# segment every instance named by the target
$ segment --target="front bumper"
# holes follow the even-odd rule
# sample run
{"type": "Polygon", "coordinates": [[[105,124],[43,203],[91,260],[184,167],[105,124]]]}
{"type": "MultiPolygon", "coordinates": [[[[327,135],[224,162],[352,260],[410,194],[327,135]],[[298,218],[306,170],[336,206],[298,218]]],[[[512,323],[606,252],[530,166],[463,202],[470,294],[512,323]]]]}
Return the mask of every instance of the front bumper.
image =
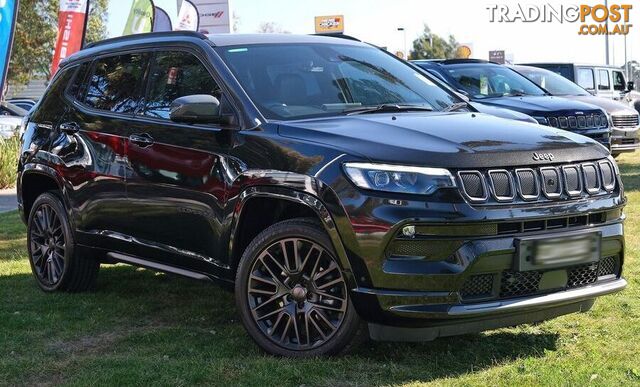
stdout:
{"type": "MultiPolygon", "coordinates": [[[[589,287],[537,296],[527,297],[503,301],[451,306],[447,308],[448,321],[440,321],[425,327],[414,327],[392,326],[375,323],[369,323],[369,332],[372,339],[380,341],[429,341],[441,337],[472,333],[488,330],[528,323],[535,323],[571,313],[588,311],[592,307],[595,298],[620,291],[626,287],[627,282],[621,278],[589,287]]],[[[433,306],[412,305],[404,308],[404,313],[414,313],[423,314],[426,309],[433,309],[433,306]]]]}
{"type": "Polygon", "coordinates": [[[622,129],[613,127],[611,134],[611,151],[613,154],[617,154],[625,152],[632,152],[639,148],[640,148],[640,140],[638,136],[640,128],[630,129],[622,129]]]}

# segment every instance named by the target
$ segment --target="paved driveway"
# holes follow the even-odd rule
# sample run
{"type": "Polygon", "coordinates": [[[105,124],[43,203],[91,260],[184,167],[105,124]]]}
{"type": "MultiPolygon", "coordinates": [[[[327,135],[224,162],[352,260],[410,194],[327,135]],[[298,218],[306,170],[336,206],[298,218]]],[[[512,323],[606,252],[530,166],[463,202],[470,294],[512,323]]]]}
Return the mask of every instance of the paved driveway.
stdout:
{"type": "Polygon", "coordinates": [[[16,192],[14,188],[10,189],[0,190],[0,212],[10,211],[17,209],[16,192]]]}

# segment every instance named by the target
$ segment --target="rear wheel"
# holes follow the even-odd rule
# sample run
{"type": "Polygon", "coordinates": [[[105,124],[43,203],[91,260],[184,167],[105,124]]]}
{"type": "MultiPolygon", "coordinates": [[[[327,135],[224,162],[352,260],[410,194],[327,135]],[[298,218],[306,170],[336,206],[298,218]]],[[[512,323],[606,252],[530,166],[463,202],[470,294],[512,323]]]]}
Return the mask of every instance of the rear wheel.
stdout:
{"type": "Polygon", "coordinates": [[[295,357],[330,355],[338,353],[352,341],[359,327],[359,319],[349,299],[348,288],[342,271],[328,237],[319,225],[307,220],[288,220],[273,225],[258,235],[247,248],[241,260],[236,280],[236,303],[246,330],[261,348],[272,354],[295,357]]]}
{"type": "Polygon", "coordinates": [[[75,244],[65,209],[58,195],[48,192],[39,196],[33,204],[28,220],[28,250],[32,272],[41,289],[48,292],[59,291],[68,291],[72,292],[88,290],[94,287],[100,263],[92,259],[78,257],[74,251],[75,244]]]}

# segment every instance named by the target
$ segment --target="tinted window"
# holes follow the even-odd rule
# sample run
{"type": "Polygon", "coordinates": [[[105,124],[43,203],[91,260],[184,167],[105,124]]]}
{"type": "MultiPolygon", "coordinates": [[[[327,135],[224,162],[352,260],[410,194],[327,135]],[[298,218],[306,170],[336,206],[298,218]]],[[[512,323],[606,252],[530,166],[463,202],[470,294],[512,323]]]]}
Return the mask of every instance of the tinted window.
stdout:
{"type": "Polygon", "coordinates": [[[184,52],[165,52],[157,54],[150,78],[149,91],[145,107],[144,114],[148,116],[169,119],[170,105],[177,98],[189,95],[202,94],[212,95],[221,100],[221,94],[220,89],[210,74],[198,58],[191,54],[184,52]]]}
{"type": "Polygon", "coordinates": [[[592,69],[584,68],[579,68],[577,71],[577,81],[578,85],[579,85],[585,89],[591,90],[595,89],[594,77],[594,73],[592,69]]]}
{"type": "Polygon", "coordinates": [[[397,59],[375,48],[343,44],[299,44],[255,45],[217,48],[219,52],[247,93],[265,116],[274,119],[292,119],[343,114],[351,109],[386,104],[404,104],[419,105],[437,110],[445,108],[458,100],[433,83],[423,75],[397,59]]]}
{"type": "Polygon", "coordinates": [[[561,96],[572,95],[584,96],[589,95],[584,89],[562,76],[553,72],[543,69],[531,67],[516,67],[515,70],[522,74],[552,94],[561,96]]]}
{"type": "Polygon", "coordinates": [[[447,67],[450,76],[457,82],[458,86],[475,98],[485,98],[509,96],[534,95],[543,95],[546,93],[528,79],[514,71],[504,66],[484,64],[477,65],[464,65],[447,67]]]}
{"type": "Polygon", "coordinates": [[[85,99],[85,103],[89,106],[97,109],[121,113],[132,113],[136,108],[145,69],[146,55],[138,54],[126,54],[96,60],[93,73],[89,81],[85,99]]]}
{"type": "Polygon", "coordinates": [[[81,95],[85,88],[83,87],[85,84],[84,82],[88,72],[90,64],[88,62],[81,64],[72,81],[66,93],[72,98],[81,99],[81,95]]]}
{"type": "Polygon", "coordinates": [[[613,78],[613,84],[614,90],[620,91],[624,91],[626,90],[625,79],[623,73],[619,71],[614,71],[612,72],[613,78]]]}
{"type": "Polygon", "coordinates": [[[598,79],[599,77],[598,88],[600,90],[610,90],[609,74],[607,70],[598,70],[598,79]]]}

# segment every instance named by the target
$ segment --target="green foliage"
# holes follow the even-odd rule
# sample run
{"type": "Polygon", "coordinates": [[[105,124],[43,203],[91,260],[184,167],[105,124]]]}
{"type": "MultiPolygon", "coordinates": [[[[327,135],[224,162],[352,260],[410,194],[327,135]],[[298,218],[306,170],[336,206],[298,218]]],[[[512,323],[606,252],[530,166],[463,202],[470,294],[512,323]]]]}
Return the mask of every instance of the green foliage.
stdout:
{"type": "Polygon", "coordinates": [[[430,28],[425,23],[423,33],[418,38],[413,41],[412,48],[409,55],[409,59],[450,59],[456,57],[456,51],[458,47],[458,43],[453,35],[450,35],[446,40],[438,35],[431,32],[430,28]]]}
{"type": "Polygon", "coordinates": [[[14,186],[16,182],[17,163],[20,143],[18,137],[16,136],[9,139],[4,139],[0,138],[0,189],[8,188],[14,186]]]}
{"type": "MultiPolygon", "coordinates": [[[[20,0],[16,29],[9,69],[9,82],[14,85],[26,85],[30,79],[37,75],[50,78],[50,68],[55,46],[57,35],[59,0],[20,0]]],[[[91,0],[91,8],[86,37],[87,42],[99,40],[106,37],[106,27],[105,23],[108,0],[91,0]]]]}

